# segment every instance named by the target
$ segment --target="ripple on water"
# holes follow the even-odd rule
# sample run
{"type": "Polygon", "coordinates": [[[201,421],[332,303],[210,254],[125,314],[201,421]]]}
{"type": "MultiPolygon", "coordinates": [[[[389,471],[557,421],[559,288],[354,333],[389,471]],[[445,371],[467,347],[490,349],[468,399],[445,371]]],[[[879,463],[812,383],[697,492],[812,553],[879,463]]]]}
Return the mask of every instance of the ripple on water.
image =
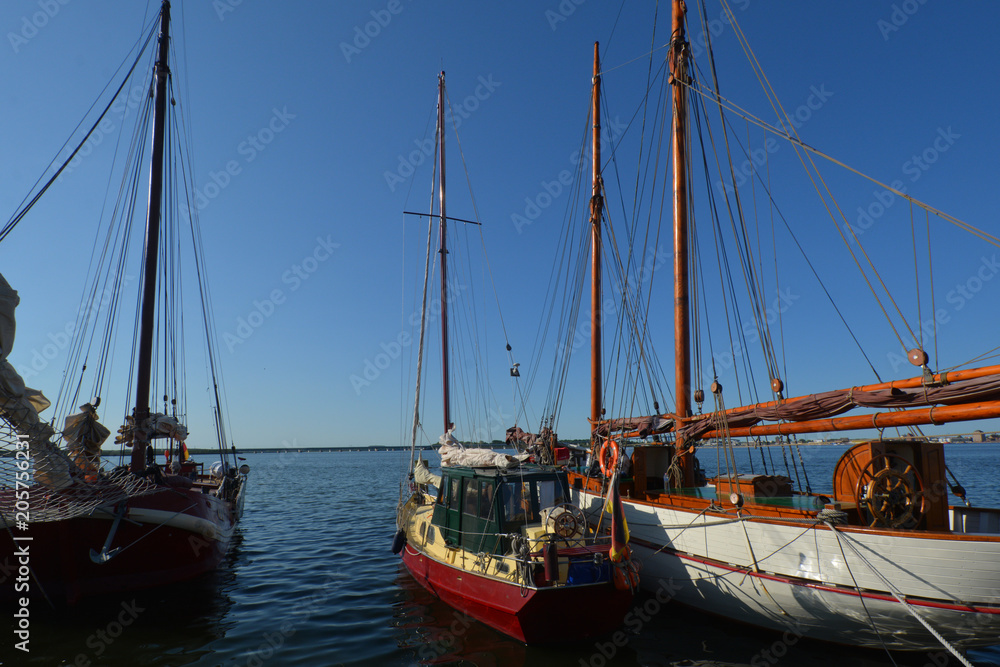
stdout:
{"type": "MultiPolygon", "coordinates": [[[[96,656],[92,636],[117,618],[123,599],[93,601],[65,612],[33,615],[32,654],[12,655],[9,643],[0,643],[0,664],[45,666],[72,663],[81,655],[103,666],[291,667],[295,666],[455,664],[496,665],[597,665],[597,643],[559,649],[528,648],[479,623],[463,623],[461,615],[420,588],[390,551],[400,475],[408,458],[389,453],[294,453],[247,456],[252,467],[245,514],[229,557],[219,571],[196,582],[130,596],[145,610],[96,656]]],[[[668,605],[615,655],[614,664],[706,665],[750,665],[771,637],[668,605]]],[[[995,493],[996,445],[972,452],[973,463],[963,464],[955,473],[978,501],[995,493]]],[[[855,665],[891,666],[885,656],[839,652],[827,646],[807,647],[802,642],[781,664],[855,665]]],[[[1000,647],[970,652],[970,658],[978,665],[1000,665],[1000,647]]],[[[825,471],[839,452],[834,448],[802,448],[805,459],[833,458],[815,469],[825,471]]],[[[926,660],[896,659],[899,664],[928,664],[926,660]]],[[[948,446],[949,465],[956,463],[954,447],[948,446]]]]}

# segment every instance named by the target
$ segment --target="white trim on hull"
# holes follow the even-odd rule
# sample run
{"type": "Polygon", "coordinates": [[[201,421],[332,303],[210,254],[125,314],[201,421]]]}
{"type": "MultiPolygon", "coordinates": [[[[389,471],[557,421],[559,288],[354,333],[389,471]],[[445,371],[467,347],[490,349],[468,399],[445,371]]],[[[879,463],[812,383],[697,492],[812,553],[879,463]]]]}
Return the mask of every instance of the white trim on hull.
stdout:
{"type": "Polygon", "coordinates": [[[228,543],[231,538],[235,524],[220,516],[218,522],[182,513],[131,507],[128,511],[128,518],[141,523],[168,526],[194,533],[204,538],[221,542],[228,543]]]}
{"type": "MultiPolygon", "coordinates": [[[[228,505],[223,501],[211,497],[209,501],[215,514],[211,519],[194,516],[182,511],[161,510],[139,507],[129,507],[126,514],[127,519],[137,523],[175,528],[196,534],[202,538],[228,545],[235,530],[236,522],[227,517],[228,505]]],[[[113,520],[115,515],[100,507],[89,517],[94,519],[113,520]]]]}
{"type": "MultiPolygon", "coordinates": [[[[844,527],[835,532],[823,525],[775,519],[709,516],[690,510],[668,508],[622,499],[634,550],[643,563],[642,586],[654,585],[659,579],[672,579],[679,587],[675,599],[686,605],[749,624],[821,640],[866,647],[908,650],[936,650],[942,646],[914,615],[919,617],[959,648],[995,644],[1000,633],[1000,536],[968,536],[898,531],[872,531],[844,527]],[[908,601],[904,605],[894,597],[892,587],[908,601]]],[[[603,502],[599,496],[573,489],[576,502],[589,513],[599,513],[603,502]]]]}

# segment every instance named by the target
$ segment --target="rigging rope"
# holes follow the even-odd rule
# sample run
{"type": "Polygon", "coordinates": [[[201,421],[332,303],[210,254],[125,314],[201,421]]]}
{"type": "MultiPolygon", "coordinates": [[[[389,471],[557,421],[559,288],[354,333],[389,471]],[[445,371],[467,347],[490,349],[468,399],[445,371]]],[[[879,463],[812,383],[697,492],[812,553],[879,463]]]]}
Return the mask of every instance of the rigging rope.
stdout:
{"type": "MultiPolygon", "coordinates": [[[[135,70],[152,39],[157,33],[158,24],[155,20],[147,30],[146,38],[133,63],[119,86],[104,109],[78,144],[63,163],[34,196],[26,197],[27,203],[22,200],[22,205],[0,231],[0,243],[4,240],[50,187],[70,164],[98,127],[114,103],[135,70]]],[[[36,186],[55,162],[54,157],[35,184],[36,186]]],[[[68,138],[56,154],[58,155],[69,142],[68,138]]],[[[108,87],[106,86],[97,97],[98,101],[108,87]]],[[[79,129],[80,125],[76,126],[70,137],[79,129]]],[[[91,111],[97,103],[96,99],[90,107],[91,111]]],[[[116,72],[121,70],[121,65],[116,72]]]]}

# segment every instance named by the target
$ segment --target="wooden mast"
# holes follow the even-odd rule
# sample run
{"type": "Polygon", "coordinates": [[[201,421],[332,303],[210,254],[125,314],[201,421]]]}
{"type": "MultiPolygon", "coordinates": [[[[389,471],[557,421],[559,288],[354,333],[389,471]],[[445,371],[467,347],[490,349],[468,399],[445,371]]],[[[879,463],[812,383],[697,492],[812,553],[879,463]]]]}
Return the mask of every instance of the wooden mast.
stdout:
{"type": "Polygon", "coordinates": [[[592,377],[591,390],[591,415],[592,429],[602,417],[602,301],[601,220],[603,204],[600,168],[600,140],[601,131],[600,116],[600,94],[599,43],[594,43],[594,58],[592,104],[593,131],[592,146],[592,195],[590,203],[591,237],[592,252],[591,275],[592,288],[591,301],[591,373],[592,377]]]}
{"type": "MultiPolygon", "coordinates": [[[[690,337],[689,314],[688,253],[689,226],[687,204],[688,200],[686,159],[687,111],[686,90],[688,45],[685,38],[684,24],[686,8],[684,0],[673,0],[671,45],[668,56],[673,90],[673,115],[671,149],[673,165],[674,245],[674,258],[675,384],[676,402],[675,413],[682,418],[690,414],[690,337]]],[[[682,476],[681,486],[694,486],[692,456],[682,437],[678,435],[675,447],[682,476]]]]}
{"type": "Polygon", "coordinates": [[[437,120],[439,148],[439,203],[440,222],[439,226],[440,248],[440,289],[442,340],[442,374],[443,396],[443,412],[445,435],[451,429],[450,410],[450,393],[449,374],[447,274],[446,220],[445,173],[445,143],[444,134],[445,130],[444,113],[445,104],[444,93],[445,74],[443,70],[439,76],[438,105],[438,116],[437,120]]]}
{"type": "Polygon", "coordinates": [[[146,453],[149,437],[144,425],[150,414],[150,400],[153,344],[156,305],[155,300],[163,179],[162,175],[167,94],[170,5],[169,0],[163,0],[161,12],[161,26],[158,41],[158,55],[154,70],[156,79],[155,88],[150,177],[145,244],[145,258],[143,292],[141,306],[137,376],[136,381],[136,397],[133,415],[135,431],[130,469],[134,473],[142,473],[146,468],[146,453]]]}

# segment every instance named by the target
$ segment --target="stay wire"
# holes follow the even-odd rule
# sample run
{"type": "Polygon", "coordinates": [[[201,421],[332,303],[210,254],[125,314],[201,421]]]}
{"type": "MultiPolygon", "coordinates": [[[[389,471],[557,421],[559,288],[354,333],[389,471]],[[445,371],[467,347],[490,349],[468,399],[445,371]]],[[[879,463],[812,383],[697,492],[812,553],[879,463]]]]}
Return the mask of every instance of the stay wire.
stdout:
{"type": "MultiPolygon", "coordinates": [[[[90,128],[64,162],[37,192],[34,196],[27,195],[18,210],[0,231],[0,243],[4,240],[44,194],[60,177],[99,126],[131,77],[156,31],[156,23],[153,22],[147,32],[146,39],[121,83],[103,110],[90,128]]],[[[88,116],[111,82],[109,81],[84,116],[88,116]]],[[[53,158],[31,190],[41,181],[45,173],[55,162],[57,158],[53,158]]],[[[83,121],[82,120],[70,134],[70,138],[76,133],[83,121]]],[[[58,156],[69,143],[68,138],[56,155],[58,156]]],[[[116,71],[116,75],[124,64],[124,61],[116,71]]]]}

